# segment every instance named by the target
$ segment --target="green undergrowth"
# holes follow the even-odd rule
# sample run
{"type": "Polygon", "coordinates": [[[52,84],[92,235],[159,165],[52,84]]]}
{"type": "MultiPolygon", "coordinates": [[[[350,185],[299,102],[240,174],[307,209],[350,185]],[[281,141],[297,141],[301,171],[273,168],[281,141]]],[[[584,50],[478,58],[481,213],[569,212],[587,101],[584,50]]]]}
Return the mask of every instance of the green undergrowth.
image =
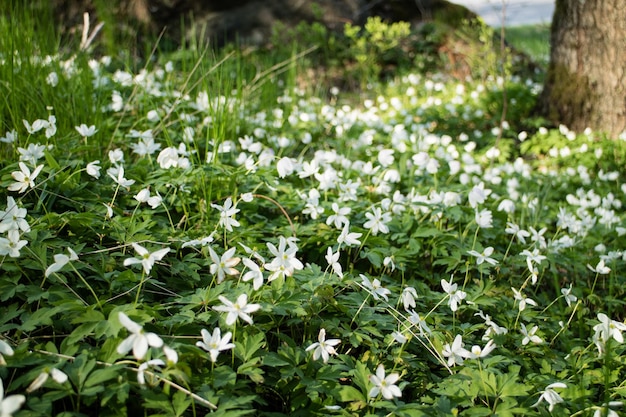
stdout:
{"type": "Polygon", "coordinates": [[[20,20],[0,19],[0,32],[13,34],[0,40],[0,345],[1,415],[23,416],[215,415],[220,416],[491,416],[599,415],[622,412],[625,392],[624,313],[625,220],[623,215],[625,139],[611,141],[595,133],[546,128],[525,119],[541,86],[491,49],[493,41],[484,25],[470,35],[471,23],[455,36],[484,38],[478,49],[444,50],[402,25],[394,27],[395,38],[386,40],[384,22],[345,29],[354,50],[335,52],[312,41],[331,36],[314,25],[310,39],[264,50],[228,47],[216,52],[199,42],[131,64],[126,56],[99,56],[89,48],[59,53],[45,30],[40,40],[34,14],[20,20]],[[400,53],[417,39],[433,58],[409,56],[411,63],[400,53]],[[315,58],[331,71],[318,82],[315,58]],[[341,67],[355,79],[339,85],[341,67]],[[467,65],[451,67],[449,59],[465,60],[467,65]]]}

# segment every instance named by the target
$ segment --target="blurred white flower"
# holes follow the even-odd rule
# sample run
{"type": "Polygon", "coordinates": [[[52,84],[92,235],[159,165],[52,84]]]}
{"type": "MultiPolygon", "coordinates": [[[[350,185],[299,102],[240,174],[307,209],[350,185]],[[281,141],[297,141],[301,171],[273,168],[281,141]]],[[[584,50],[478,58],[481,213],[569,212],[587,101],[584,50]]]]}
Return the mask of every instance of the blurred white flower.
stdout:
{"type": "Polygon", "coordinates": [[[520,289],[519,291],[514,288],[511,288],[514,294],[514,299],[519,302],[519,303],[518,307],[520,312],[525,310],[527,304],[533,306],[537,306],[536,302],[530,298],[525,297],[523,293],[522,293],[520,289]]]}
{"type": "Polygon", "coordinates": [[[571,307],[571,303],[577,301],[577,297],[575,295],[571,294],[572,288],[572,284],[567,288],[561,288],[561,292],[569,308],[570,305],[571,307]]]}
{"type": "Polygon", "coordinates": [[[87,164],[86,169],[87,174],[93,177],[94,178],[99,179],[100,177],[100,173],[101,167],[99,166],[100,162],[98,159],[87,164]]]}
{"type": "Polygon", "coordinates": [[[87,126],[86,124],[82,124],[79,126],[75,126],[76,131],[83,137],[86,138],[95,135],[98,131],[95,126],[96,125],[87,126]]]}
{"type": "Polygon", "coordinates": [[[18,147],[18,151],[20,154],[19,160],[30,164],[34,166],[37,164],[37,161],[45,156],[44,152],[47,146],[38,144],[30,143],[26,148],[18,147]]]}
{"type": "Polygon", "coordinates": [[[348,246],[357,246],[362,243],[357,239],[362,236],[362,233],[354,232],[349,232],[349,223],[344,225],[344,226],[340,235],[337,239],[337,241],[340,245],[344,243],[348,246]]]}
{"type": "Polygon", "coordinates": [[[283,157],[278,161],[277,165],[277,169],[279,176],[279,178],[285,178],[286,176],[290,175],[294,172],[295,168],[294,161],[292,158],[287,157],[283,157]]]}
{"type": "Polygon", "coordinates": [[[5,340],[0,339],[0,365],[6,365],[6,362],[4,358],[4,355],[9,356],[13,356],[14,352],[10,345],[4,341],[5,340]]]}
{"type": "Polygon", "coordinates": [[[2,379],[0,379],[0,416],[5,417],[12,417],[13,413],[19,410],[26,399],[24,395],[13,395],[5,397],[4,394],[4,389],[2,379]]]}

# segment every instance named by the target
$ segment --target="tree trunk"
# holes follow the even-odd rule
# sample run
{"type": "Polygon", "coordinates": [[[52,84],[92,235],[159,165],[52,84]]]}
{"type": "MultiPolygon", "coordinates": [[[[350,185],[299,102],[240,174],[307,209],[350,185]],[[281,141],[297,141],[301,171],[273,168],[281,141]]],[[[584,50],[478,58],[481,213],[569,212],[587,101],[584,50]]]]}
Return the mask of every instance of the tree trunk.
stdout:
{"type": "Polygon", "coordinates": [[[613,139],[626,129],[626,0],[557,0],[551,31],[551,56],[543,93],[540,99],[540,112],[549,120],[555,123],[562,123],[572,130],[580,132],[589,127],[596,131],[607,132],[613,139]]]}

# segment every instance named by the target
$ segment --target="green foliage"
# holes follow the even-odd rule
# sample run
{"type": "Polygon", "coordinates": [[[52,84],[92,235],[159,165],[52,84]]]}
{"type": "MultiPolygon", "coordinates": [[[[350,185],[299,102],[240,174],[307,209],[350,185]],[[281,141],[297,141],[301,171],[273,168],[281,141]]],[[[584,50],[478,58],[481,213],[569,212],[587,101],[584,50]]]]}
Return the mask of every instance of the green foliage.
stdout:
{"type": "MultiPolygon", "coordinates": [[[[148,61],[144,69],[130,71],[118,57],[94,57],[87,51],[41,59],[42,49],[16,52],[0,61],[4,92],[0,176],[0,371],[5,399],[24,394],[25,402],[14,415],[279,415],[517,416],[582,413],[591,414],[624,401],[625,355],[621,335],[624,309],[622,181],[623,141],[610,142],[589,132],[578,136],[565,129],[522,132],[516,120],[501,124],[503,89],[515,105],[508,116],[522,118],[537,93],[534,81],[511,77],[500,82],[487,74],[461,83],[443,74],[401,74],[388,83],[377,84],[382,68],[365,67],[397,59],[409,36],[406,25],[370,21],[364,28],[347,27],[346,38],[355,48],[336,60],[361,65],[358,81],[371,84],[371,95],[346,101],[341,90],[327,100],[311,94],[327,87],[299,88],[298,75],[311,58],[292,43],[276,55],[228,48],[220,55],[198,45],[148,61]],[[98,130],[85,134],[83,123],[98,130]],[[47,81],[54,70],[59,83],[47,81]]],[[[38,45],[37,39],[18,40],[14,34],[3,46],[38,45]]],[[[317,41],[335,36],[318,27],[309,35],[317,41]]]]}

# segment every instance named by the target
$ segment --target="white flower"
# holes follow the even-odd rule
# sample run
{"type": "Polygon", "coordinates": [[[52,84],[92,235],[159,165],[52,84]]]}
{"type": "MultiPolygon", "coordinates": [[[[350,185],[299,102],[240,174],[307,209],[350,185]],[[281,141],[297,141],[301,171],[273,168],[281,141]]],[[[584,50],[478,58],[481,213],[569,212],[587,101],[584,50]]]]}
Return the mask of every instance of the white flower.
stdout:
{"type": "Polygon", "coordinates": [[[175,350],[170,347],[166,345],[163,345],[162,350],[163,348],[163,353],[165,354],[168,364],[176,364],[178,361],[178,354],[175,350]]]}
{"type": "Polygon", "coordinates": [[[357,239],[362,236],[362,233],[354,232],[349,232],[349,223],[346,223],[342,230],[340,236],[338,236],[337,241],[340,245],[344,243],[348,246],[357,246],[362,243],[357,239]]]}
{"type": "Polygon", "coordinates": [[[51,274],[56,272],[62,269],[65,265],[71,261],[78,260],[78,256],[75,251],[68,247],[69,256],[62,253],[54,255],[54,263],[48,266],[44,274],[46,278],[51,274]]]}
{"type": "Polygon", "coordinates": [[[382,165],[380,166],[386,167],[390,166],[394,161],[394,150],[392,149],[381,149],[378,155],[378,162],[382,165]]]}
{"type": "Polygon", "coordinates": [[[541,402],[545,400],[549,404],[548,408],[549,412],[552,412],[555,405],[564,401],[556,391],[554,391],[554,388],[567,388],[566,384],[558,382],[548,385],[545,390],[541,392],[541,395],[538,401],[530,407],[537,407],[541,402]]]}
{"type": "Polygon", "coordinates": [[[7,131],[4,137],[0,137],[0,142],[7,143],[14,143],[17,139],[17,131],[14,129],[10,131],[7,131]]]}
{"type": "Polygon", "coordinates": [[[225,201],[223,207],[215,204],[211,204],[211,207],[214,208],[220,212],[220,219],[218,225],[226,229],[227,231],[232,232],[234,227],[239,227],[240,223],[234,219],[235,214],[241,211],[233,205],[231,197],[228,197],[225,201]]]}
{"type": "Polygon", "coordinates": [[[542,343],[543,341],[540,337],[535,335],[536,331],[538,330],[538,326],[533,326],[528,332],[526,327],[522,322],[520,332],[522,333],[524,337],[522,341],[522,345],[526,345],[530,342],[532,342],[536,344],[542,343]]]}
{"type": "Polygon", "coordinates": [[[0,417],[12,417],[13,413],[19,410],[26,399],[24,395],[13,395],[5,397],[4,394],[4,389],[2,380],[0,378],[0,417]]]}
{"type": "Polygon", "coordinates": [[[525,238],[530,236],[529,232],[520,228],[517,224],[511,222],[507,222],[507,228],[505,229],[505,233],[514,235],[521,243],[526,243],[526,242],[525,238]]]}
{"type": "Polygon", "coordinates": [[[448,304],[452,311],[454,312],[458,309],[458,305],[465,299],[467,294],[463,291],[457,289],[458,285],[452,283],[453,279],[452,275],[449,282],[445,280],[441,279],[441,284],[443,289],[448,295],[449,299],[448,300],[448,304]]]}
{"type": "Polygon", "coordinates": [[[201,330],[203,341],[197,341],[195,345],[209,352],[210,356],[212,362],[216,362],[219,352],[235,348],[235,344],[230,342],[232,336],[232,332],[228,332],[221,338],[221,331],[219,327],[216,327],[213,331],[212,335],[205,329],[201,330]]]}
{"type": "Polygon", "coordinates": [[[370,229],[373,235],[377,235],[379,231],[384,234],[389,233],[389,228],[386,223],[391,222],[391,215],[388,211],[383,214],[379,207],[374,207],[371,213],[366,211],[365,216],[369,219],[363,226],[365,229],[370,229]]]}
{"type": "Polygon", "coordinates": [[[19,162],[20,171],[15,171],[10,174],[16,182],[8,186],[8,191],[17,191],[18,193],[22,193],[26,191],[29,187],[34,189],[35,185],[34,179],[38,176],[44,166],[42,165],[37,166],[33,172],[31,173],[30,169],[22,162],[19,162]]]}
{"type": "Polygon", "coordinates": [[[154,367],[165,366],[165,362],[163,360],[159,359],[153,359],[143,363],[138,367],[137,376],[138,383],[141,385],[145,385],[146,381],[145,378],[145,374],[146,370],[150,367],[154,367]]]}
{"type": "Polygon", "coordinates": [[[38,144],[30,143],[27,148],[18,147],[18,151],[20,154],[19,160],[32,165],[36,165],[37,161],[45,156],[44,152],[47,146],[38,144]]]}
{"type": "Polygon", "coordinates": [[[334,213],[327,218],[326,223],[327,225],[334,224],[337,229],[341,229],[344,226],[349,224],[349,220],[346,215],[351,212],[351,208],[347,207],[339,208],[338,203],[332,203],[332,209],[334,213]]]}
{"type": "Polygon", "coordinates": [[[262,286],[264,277],[263,276],[263,270],[254,262],[248,258],[243,258],[243,263],[249,270],[243,275],[242,280],[245,282],[252,280],[253,282],[253,289],[258,290],[262,286]]]}
{"type": "Polygon", "coordinates": [[[340,343],[340,339],[330,339],[326,340],[326,331],[322,328],[319,332],[318,337],[318,341],[310,345],[306,350],[307,351],[314,350],[313,355],[313,359],[316,360],[321,357],[324,363],[328,362],[330,355],[336,355],[337,353],[334,347],[340,343]]]}
{"type": "Polygon", "coordinates": [[[482,182],[478,185],[473,187],[468,196],[469,203],[472,208],[476,208],[478,205],[483,203],[490,194],[491,190],[484,188],[484,184],[482,182]]]}
{"type": "Polygon", "coordinates": [[[138,142],[130,145],[134,153],[140,156],[152,155],[155,152],[160,149],[161,145],[155,142],[152,133],[151,129],[144,132],[138,132],[131,129],[131,136],[140,138],[138,142]]]}
{"type": "Polygon", "coordinates": [[[124,154],[122,150],[118,148],[115,149],[108,152],[108,156],[111,163],[112,164],[117,165],[124,162],[124,154]]]}
{"type": "Polygon", "coordinates": [[[471,250],[467,252],[468,254],[473,256],[476,257],[476,262],[478,266],[484,262],[486,262],[492,265],[495,265],[499,262],[489,256],[493,255],[494,249],[493,247],[488,247],[484,249],[482,253],[480,253],[474,250],[471,250]]]}
{"type": "Polygon", "coordinates": [[[121,187],[128,188],[135,183],[135,180],[129,180],[124,177],[125,170],[123,166],[116,167],[118,168],[113,167],[106,171],[110,178],[121,187]]]}
{"type": "Polygon", "coordinates": [[[20,240],[20,234],[18,230],[9,230],[7,236],[9,238],[0,237],[0,256],[8,255],[11,257],[16,258],[20,256],[20,250],[29,243],[25,240],[20,240]]]}
{"type": "Polygon", "coordinates": [[[396,266],[394,261],[394,257],[392,256],[388,256],[383,259],[383,265],[390,268],[391,272],[395,271],[396,266]]]}
{"type": "Polygon", "coordinates": [[[626,324],[610,319],[605,313],[598,313],[597,317],[600,322],[593,327],[594,333],[593,340],[597,347],[600,355],[603,355],[606,343],[612,338],[618,343],[623,343],[624,341],[621,331],[626,331],[626,324]]]}
{"type": "Polygon", "coordinates": [[[279,236],[279,245],[277,249],[273,244],[269,242],[266,244],[269,250],[275,257],[271,262],[265,265],[266,269],[273,272],[268,279],[269,282],[281,276],[292,276],[295,270],[301,270],[305,267],[300,260],[296,258],[297,247],[294,242],[290,242],[283,236],[279,236]]]}
{"type": "Polygon", "coordinates": [[[359,274],[362,279],[362,285],[368,290],[375,300],[382,298],[386,301],[388,301],[388,297],[391,293],[391,291],[381,286],[381,282],[377,279],[370,281],[364,274],[359,274]]]}
{"type": "Polygon", "coordinates": [[[411,287],[405,287],[402,292],[401,295],[401,299],[403,303],[403,305],[406,311],[409,311],[410,308],[415,308],[416,304],[415,300],[418,296],[416,291],[415,288],[411,287]]]}
{"type": "Polygon", "coordinates": [[[145,189],[140,190],[138,194],[133,197],[140,203],[147,203],[152,209],[156,209],[160,205],[162,201],[162,197],[158,194],[152,197],[148,188],[143,188],[145,189]]]}
{"type": "Polygon", "coordinates": [[[9,356],[13,356],[14,352],[10,345],[5,342],[4,340],[0,339],[0,365],[6,365],[6,362],[4,358],[4,355],[9,356]]]}
{"type": "Polygon", "coordinates": [[[99,166],[100,162],[98,159],[87,164],[86,169],[87,174],[97,179],[100,178],[100,173],[101,167],[99,166]]]}
{"type": "Polygon", "coordinates": [[[141,326],[133,321],[124,313],[120,312],[118,316],[120,322],[131,334],[124,340],[120,344],[117,348],[117,352],[123,355],[127,353],[132,349],[134,357],[138,360],[142,360],[145,356],[150,346],[153,347],[160,348],[163,344],[162,339],[154,333],[150,332],[145,332],[141,326]]]}
{"type": "Polygon", "coordinates": [[[341,278],[343,278],[342,266],[339,262],[340,255],[340,251],[333,253],[332,249],[333,248],[329,246],[326,253],[325,258],[327,262],[331,268],[334,273],[341,278]]]}
{"type": "Polygon", "coordinates": [[[588,268],[592,271],[598,274],[603,275],[609,274],[611,271],[610,267],[605,266],[605,262],[602,258],[598,263],[595,268],[588,264],[587,265],[588,268]]]}
{"type": "Polygon", "coordinates": [[[136,243],[132,243],[133,247],[139,256],[140,257],[134,258],[127,258],[124,262],[124,266],[127,266],[135,264],[142,264],[145,273],[150,274],[151,269],[156,262],[161,260],[170,250],[170,248],[166,248],[158,250],[152,253],[148,252],[148,250],[140,245],[136,243]]]}
{"type": "Polygon", "coordinates": [[[210,265],[210,273],[217,276],[217,284],[222,283],[226,275],[236,275],[240,272],[234,268],[241,260],[239,257],[234,257],[236,247],[233,247],[224,252],[224,253],[220,258],[213,249],[209,246],[209,253],[211,258],[214,263],[210,265]]]}
{"type": "Polygon", "coordinates": [[[411,324],[418,326],[420,334],[420,336],[424,337],[428,334],[429,336],[432,332],[429,326],[427,325],[426,320],[421,318],[420,314],[412,310],[409,315],[408,319],[411,324]]]}
{"type": "Polygon", "coordinates": [[[19,208],[16,203],[13,197],[7,195],[7,209],[4,211],[0,210],[0,234],[12,230],[20,230],[26,233],[30,231],[30,227],[28,223],[25,219],[28,211],[24,208],[19,208]]]}
{"type": "Polygon", "coordinates": [[[291,158],[287,157],[283,157],[278,161],[277,165],[277,169],[279,176],[279,178],[284,178],[289,175],[291,175],[294,171],[295,167],[294,166],[294,160],[291,158]]]}
{"type": "Polygon", "coordinates": [[[533,300],[529,298],[526,298],[522,292],[515,289],[516,288],[511,288],[514,293],[514,300],[519,301],[519,305],[518,307],[520,312],[525,310],[527,304],[533,306],[537,306],[537,303],[533,300]]]}
{"type": "Polygon", "coordinates": [[[80,135],[85,138],[93,136],[98,130],[96,129],[95,125],[92,125],[88,127],[86,124],[82,124],[79,126],[75,126],[75,128],[80,135]]]}
{"type": "Polygon", "coordinates": [[[377,397],[381,392],[385,399],[391,400],[395,397],[401,397],[402,395],[401,391],[395,383],[399,380],[400,377],[398,373],[393,373],[385,377],[385,371],[384,366],[381,364],[377,366],[376,375],[370,375],[369,379],[374,385],[369,392],[369,397],[377,397]]]}
{"type": "Polygon", "coordinates": [[[179,160],[178,149],[175,147],[169,147],[162,150],[157,157],[157,161],[162,169],[168,169],[172,167],[179,167],[179,160]]]}
{"type": "Polygon", "coordinates": [[[597,408],[594,412],[593,417],[619,417],[618,413],[609,407],[620,407],[624,404],[619,401],[609,401],[608,405],[607,403],[601,405],[603,406],[597,408]]]}
{"type": "Polygon", "coordinates": [[[577,297],[575,295],[571,294],[572,288],[572,284],[570,284],[569,288],[561,288],[561,292],[569,308],[570,305],[571,307],[571,303],[577,301],[577,297]]]}
{"type": "Polygon", "coordinates": [[[491,228],[493,223],[493,219],[491,210],[486,209],[484,209],[480,211],[476,210],[475,216],[475,220],[479,228],[491,228]]]}
{"type": "Polygon", "coordinates": [[[443,356],[448,358],[447,366],[463,365],[464,359],[468,357],[469,353],[463,346],[464,346],[461,335],[457,335],[453,341],[452,345],[448,344],[444,345],[442,352],[443,356]]]}
{"type": "Polygon", "coordinates": [[[469,359],[483,358],[490,354],[497,346],[493,343],[493,340],[489,340],[483,349],[478,345],[474,345],[468,352],[465,357],[469,359]]]}
{"type": "Polygon", "coordinates": [[[46,382],[49,377],[52,377],[54,381],[60,384],[65,383],[68,379],[68,375],[56,368],[53,368],[49,370],[45,370],[39,374],[37,378],[32,382],[26,390],[27,393],[31,393],[35,391],[41,387],[46,382]]]}
{"type": "Polygon", "coordinates": [[[220,295],[218,298],[224,304],[221,306],[217,306],[213,307],[214,310],[228,313],[226,319],[226,324],[231,325],[235,323],[238,318],[240,318],[250,324],[254,323],[250,314],[256,312],[261,308],[261,304],[248,304],[248,296],[244,293],[238,297],[235,303],[220,295]]]}

